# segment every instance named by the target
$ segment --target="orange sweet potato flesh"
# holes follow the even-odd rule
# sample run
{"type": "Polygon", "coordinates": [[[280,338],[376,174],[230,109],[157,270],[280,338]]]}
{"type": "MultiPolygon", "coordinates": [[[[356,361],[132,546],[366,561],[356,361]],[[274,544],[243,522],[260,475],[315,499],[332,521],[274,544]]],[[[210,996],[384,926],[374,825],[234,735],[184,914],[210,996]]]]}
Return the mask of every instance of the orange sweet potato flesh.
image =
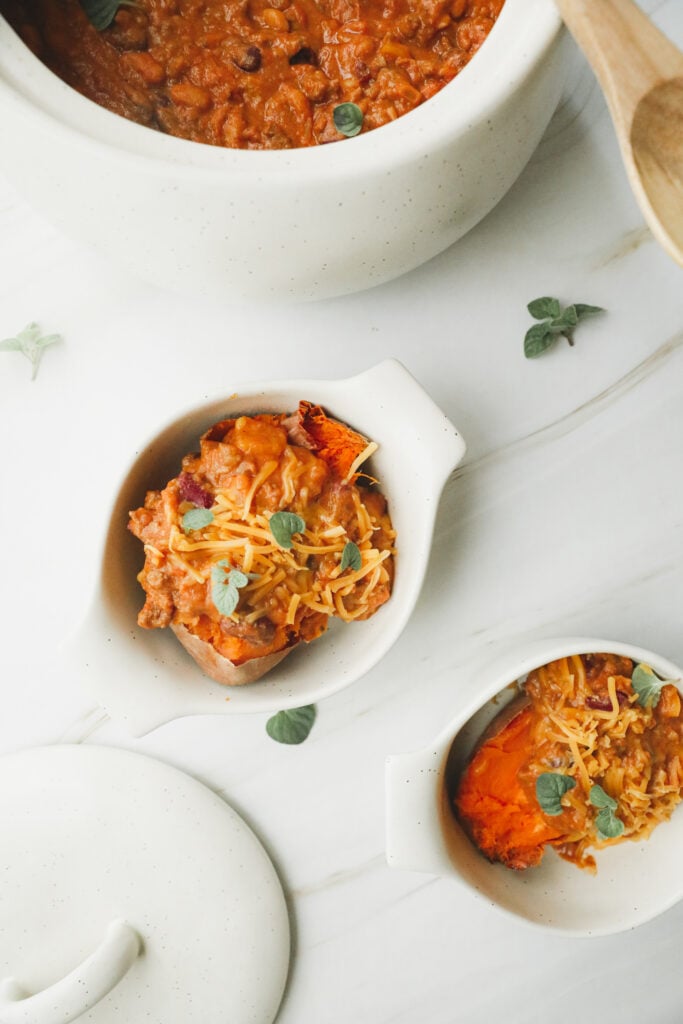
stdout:
{"type": "Polygon", "coordinates": [[[321,406],[304,401],[300,401],[298,411],[299,424],[316,454],[332,467],[341,479],[346,479],[355,459],[367,448],[368,440],[344,424],[328,417],[321,406]]]}
{"type": "Polygon", "coordinates": [[[461,779],[455,798],[455,805],[459,819],[481,852],[491,861],[501,862],[510,868],[521,870],[537,865],[542,858],[545,844],[563,837],[564,831],[543,814],[533,794],[520,781],[519,772],[529,757],[532,744],[533,708],[527,705],[500,729],[483,742],[469,763],[461,779]]]}

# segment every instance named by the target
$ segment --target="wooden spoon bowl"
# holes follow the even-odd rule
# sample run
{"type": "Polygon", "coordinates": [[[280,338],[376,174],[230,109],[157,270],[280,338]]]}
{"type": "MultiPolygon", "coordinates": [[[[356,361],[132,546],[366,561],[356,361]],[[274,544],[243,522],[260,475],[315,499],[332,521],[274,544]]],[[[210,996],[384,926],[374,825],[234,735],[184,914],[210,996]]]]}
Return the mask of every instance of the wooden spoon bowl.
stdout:
{"type": "Polygon", "coordinates": [[[652,23],[632,0],[556,0],[563,19],[590,63],[604,92],[613,120],[625,165],[637,201],[653,234],[673,259],[683,266],[683,54],[652,23]]]}
{"type": "Polygon", "coordinates": [[[636,107],[631,130],[631,146],[644,194],[640,204],[648,203],[650,209],[648,220],[655,234],[673,258],[683,263],[683,156],[683,77],[662,83],[649,91],[636,107]]]}

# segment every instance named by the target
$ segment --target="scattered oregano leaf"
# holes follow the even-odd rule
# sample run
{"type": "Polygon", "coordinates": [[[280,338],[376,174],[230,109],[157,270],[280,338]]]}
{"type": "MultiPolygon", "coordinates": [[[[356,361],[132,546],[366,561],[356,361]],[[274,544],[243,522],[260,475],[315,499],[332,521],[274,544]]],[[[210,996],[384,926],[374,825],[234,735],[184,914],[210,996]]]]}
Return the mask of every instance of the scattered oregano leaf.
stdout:
{"type": "Polygon", "coordinates": [[[562,336],[566,338],[570,345],[574,344],[574,331],[581,322],[588,318],[606,312],[603,308],[586,304],[576,303],[563,308],[558,299],[551,297],[541,297],[530,302],[527,307],[532,317],[540,322],[530,327],[526,334],[524,344],[524,353],[527,358],[536,358],[553,345],[562,336]]]}
{"type": "Polygon", "coordinates": [[[268,523],[270,531],[278,545],[284,549],[291,549],[292,545],[292,538],[294,534],[303,533],[305,529],[305,522],[301,516],[291,512],[284,511],[274,513],[270,518],[268,523]]]}
{"type": "Polygon", "coordinates": [[[28,359],[32,366],[31,380],[35,380],[42,357],[46,348],[61,341],[62,337],[57,334],[43,336],[36,322],[29,324],[14,337],[0,341],[0,351],[18,351],[28,359]]]}
{"type": "Polygon", "coordinates": [[[598,832],[598,837],[602,839],[609,839],[616,838],[624,832],[624,824],[615,814],[618,807],[617,801],[608,795],[599,784],[594,784],[591,788],[589,796],[590,801],[598,810],[595,821],[598,832]]]}
{"type": "Polygon", "coordinates": [[[222,559],[211,568],[212,589],[211,594],[214,605],[223,616],[229,616],[233,614],[239,601],[239,589],[247,585],[249,580],[246,574],[231,568],[227,559],[222,559]]]}
{"type": "Polygon", "coordinates": [[[316,709],[314,705],[294,709],[279,711],[266,722],[266,730],[269,736],[277,742],[293,745],[302,743],[308,736],[314,723],[316,715],[316,709]]]}
{"type": "Polygon", "coordinates": [[[656,675],[650,666],[641,663],[635,666],[631,679],[631,685],[637,696],[639,704],[645,708],[655,708],[659,702],[662,688],[667,682],[675,683],[675,680],[663,680],[656,675]]]}
{"type": "Polygon", "coordinates": [[[135,0],[80,0],[81,5],[88,19],[97,31],[102,31],[111,25],[120,6],[125,6],[136,8],[140,6],[135,0]]]}
{"type": "Polygon", "coordinates": [[[540,774],[536,781],[536,796],[542,811],[549,816],[556,816],[562,813],[564,809],[561,804],[561,799],[564,794],[576,786],[575,778],[564,774],[546,772],[540,774]]]}
{"type": "Polygon", "coordinates": [[[363,123],[363,112],[357,104],[350,102],[346,102],[336,106],[333,111],[333,119],[336,129],[343,135],[347,137],[353,137],[360,133],[363,123]]]}
{"type": "Polygon", "coordinates": [[[210,524],[214,518],[214,514],[210,509],[200,508],[195,508],[187,511],[183,516],[181,522],[184,532],[187,533],[201,529],[210,524]]]}
{"type": "Polygon", "coordinates": [[[348,541],[345,545],[342,554],[340,565],[340,572],[344,572],[347,568],[351,568],[354,572],[360,570],[362,563],[362,559],[360,551],[357,545],[353,541],[348,541]]]}

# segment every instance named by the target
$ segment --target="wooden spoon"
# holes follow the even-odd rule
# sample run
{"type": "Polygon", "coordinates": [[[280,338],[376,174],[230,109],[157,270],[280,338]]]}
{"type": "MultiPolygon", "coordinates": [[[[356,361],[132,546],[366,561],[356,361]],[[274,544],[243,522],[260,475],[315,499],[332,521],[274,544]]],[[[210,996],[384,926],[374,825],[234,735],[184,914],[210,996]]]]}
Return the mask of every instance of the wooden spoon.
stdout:
{"type": "Polygon", "coordinates": [[[652,23],[632,0],[556,0],[563,19],[594,70],[608,103],[632,189],[648,224],[656,238],[673,259],[683,266],[683,54],[652,23]]]}

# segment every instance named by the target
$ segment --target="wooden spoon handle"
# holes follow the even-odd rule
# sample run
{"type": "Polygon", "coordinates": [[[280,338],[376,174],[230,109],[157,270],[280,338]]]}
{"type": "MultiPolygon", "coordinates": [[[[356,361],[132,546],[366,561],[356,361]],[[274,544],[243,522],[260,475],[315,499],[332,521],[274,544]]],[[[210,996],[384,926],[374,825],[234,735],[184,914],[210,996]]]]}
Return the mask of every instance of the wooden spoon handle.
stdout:
{"type": "Polygon", "coordinates": [[[632,0],[557,0],[557,4],[566,24],[591,65],[601,85],[612,113],[617,131],[628,134],[631,120],[639,101],[653,86],[666,79],[683,75],[683,55],[666,36],[662,34],[632,0]]]}

